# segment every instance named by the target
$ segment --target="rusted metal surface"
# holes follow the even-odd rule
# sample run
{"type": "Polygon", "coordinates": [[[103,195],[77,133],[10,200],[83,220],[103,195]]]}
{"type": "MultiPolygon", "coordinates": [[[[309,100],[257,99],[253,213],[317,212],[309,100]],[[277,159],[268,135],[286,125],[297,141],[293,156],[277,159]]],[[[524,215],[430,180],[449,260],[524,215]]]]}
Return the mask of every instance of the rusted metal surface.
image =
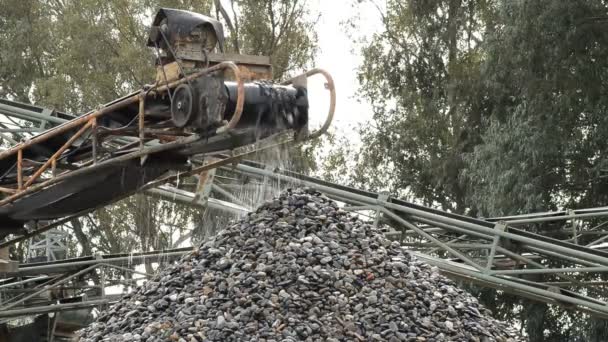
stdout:
{"type": "MultiPolygon", "coordinates": [[[[212,53],[207,56],[211,66],[225,61],[231,61],[235,63],[240,70],[242,78],[249,80],[273,80],[273,70],[270,57],[264,56],[241,55],[237,54],[218,54],[212,53]]],[[[233,75],[228,73],[225,75],[227,79],[233,79],[233,75]]]]}
{"type": "MultiPolygon", "coordinates": [[[[97,163],[97,153],[98,145],[97,118],[93,118],[91,122],[92,140],[92,156],[93,160],[92,163],[95,164],[97,163]]],[[[55,170],[55,164],[53,164],[53,174],[55,170]]]]}
{"type": "Polygon", "coordinates": [[[315,68],[301,75],[295,77],[289,80],[282,83],[282,85],[289,85],[293,84],[302,76],[308,78],[312,76],[320,74],[326,79],[326,86],[330,93],[330,103],[328,113],[326,119],[324,123],[320,129],[308,135],[305,139],[313,139],[317,138],[327,132],[333,120],[335,112],[336,102],[336,93],[335,84],[332,76],[326,70],[319,68],[315,68]]]}
{"type": "Polygon", "coordinates": [[[197,140],[197,137],[189,137],[181,140],[165,144],[145,148],[144,150],[140,150],[133,152],[98,163],[95,167],[88,167],[79,169],[72,171],[67,171],[43,182],[35,185],[33,185],[0,201],[0,206],[7,204],[27,195],[59,182],[73,176],[94,172],[100,167],[119,164],[148,154],[166,151],[186,145],[197,140]]]}
{"type": "Polygon", "coordinates": [[[21,143],[7,150],[0,152],[0,159],[3,159],[15,154],[19,151],[27,148],[33,145],[44,142],[53,137],[87,123],[90,119],[99,117],[110,112],[112,112],[139,101],[137,96],[131,96],[104,108],[82,116],[67,122],[61,125],[47,131],[27,141],[21,143]]]}
{"type": "Polygon", "coordinates": [[[18,176],[17,174],[18,180],[18,190],[21,190],[23,186],[22,170],[23,158],[23,150],[21,149],[19,149],[17,153],[18,153],[17,162],[17,168],[18,176]]]}
{"type": "Polygon", "coordinates": [[[9,188],[1,187],[0,188],[0,192],[10,194],[14,194],[16,191],[17,190],[9,188]]]}
{"type": "MultiPolygon", "coordinates": [[[[145,135],[144,127],[145,123],[145,98],[146,96],[143,90],[139,97],[139,108],[138,119],[139,139],[139,143],[140,151],[144,151],[145,135]]],[[[143,165],[145,161],[145,156],[141,156],[140,161],[141,165],[143,165]]]]}
{"type": "Polygon", "coordinates": [[[56,162],[57,158],[61,156],[74,142],[77,139],[88,129],[92,126],[92,119],[82,127],[58,150],[32,175],[24,185],[24,188],[26,188],[32,184],[53,162],[56,162]]]}
{"type": "Polygon", "coordinates": [[[241,77],[239,68],[234,63],[230,62],[223,62],[215,66],[208,68],[211,69],[217,67],[224,69],[230,69],[234,73],[235,79],[237,83],[237,101],[235,110],[230,121],[226,125],[219,128],[215,131],[218,135],[229,130],[235,127],[238,123],[240,119],[243,110],[245,97],[244,82],[241,77]]]}
{"type": "MultiPolygon", "coordinates": [[[[192,153],[187,149],[196,144],[209,144],[209,137],[219,139],[214,141],[233,141],[248,124],[249,115],[239,126],[245,106],[247,90],[241,69],[234,62],[222,62],[164,85],[157,84],[144,87],[140,92],[133,93],[114,102],[99,110],[91,112],[22,143],[0,154],[0,159],[17,154],[18,180],[14,186],[20,190],[0,191],[9,195],[0,201],[0,207],[11,204],[7,209],[12,213],[17,212],[12,207],[28,208],[32,199],[55,194],[58,183],[78,178],[88,177],[109,167],[124,167],[125,163],[137,158],[145,162],[150,154],[152,158],[178,156],[187,157],[197,153],[208,156],[218,156],[217,153],[232,152],[209,164],[182,172],[181,176],[192,175],[236,162],[242,158],[258,151],[293,142],[298,125],[254,140],[228,144],[228,149],[215,147],[207,151],[192,153]],[[192,85],[202,80],[198,78],[217,72],[233,72],[235,82],[229,82],[230,92],[230,107],[224,113],[225,121],[211,134],[194,130],[180,129],[171,126],[169,121],[154,119],[154,113],[148,114],[157,99],[167,99],[168,92],[182,84],[192,85]],[[70,138],[64,143],[63,137],[51,157],[40,160],[30,160],[28,148],[62,134],[70,138]],[[93,132],[81,153],[74,156],[74,152],[83,146],[69,150],[70,146],[89,129],[93,132]],[[106,125],[104,115],[113,114],[110,119],[127,112],[128,125],[120,126],[106,125]],[[98,142],[109,136],[138,137],[130,142],[117,144],[110,137],[99,157],[98,142]],[[53,170],[53,176],[44,180],[40,177],[50,166],[53,170]],[[160,144],[146,147],[144,141],[156,139],[160,144]],[[66,171],[56,174],[56,167],[66,171]],[[29,179],[23,178],[33,172],[29,179]],[[176,153],[165,153],[172,150],[176,153]]],[[[330,75],[322,69],[315,69],[287,82],[297,88],[306,87],[305,78],[318,74],[325,76],[330,94],[330,106],[327,119],[321,129],[303,138],[314,138],[324,133],[332,122],[335,109],[335,87],[330,75]]],[[[159,174],[137,186],[137,191],[175,179],[170,177],[159,179],[159,174]]],[[[17,209],[26,213],[24,217],[33,217],[39,214],[31,209],[17,209]]],[[[182,164],[171,164],[170,170],[184,171],[182,164]]],[[[61,212],[61,216],[49,216],[53,218],[64,217],[72,212],[61,212]]],[[[246,84],[253,89],[256,84],[246,84]]],[[[125,188],[127,192],[135,189],[125,188]]]]}
{"type": "Polygon", "coordinates": [[[289,143],[293,141],[293,132],[283,132],[269,137],[256,143],[238,148],[232,151],[230,155],[217,154],[213,156],[217,159],[188,171],[179,173],[165,177],[149,183],[144,186],[141,190],[150,189],[159,186],[168,182],[173,181],[181,177],[191,176],[226,165],[238,163],[243,158],[258,152],[268,149],[279,147],[289,143]]]}
{"type": "MultiPolygon", "coordinates": [[[[99,110],[90,113],[65,123],[0,153],[0,159],[6,158],[17,153],[17,159],[18,189],[20,191],[30,186],[48,167],[58,157],[87,129],[93,126],[93,121],[104,115],[138,102],[140,111],[139,124],[140,149],[143,157],[146,151],[143,147],[144,129],[145,95],[140,94],[138,95],[132,95],[99,110]],[[23,184],[23,151],[32,146],[46,141],[51,138],[85,124],[69,141],[69,145],[65,145],[50,158],[33,176],[30,180],[23,184]]],[[[230,121],[225,125],[217,129],[217,133],[224,133],[237,125],[240,119],[244,103],[244,84],[237,66],[231,62],[224,62],[186,77],[166,85],[158,86],[151,86],[149,92],[154,92],[159,93],[167,91],[179,85],[190,81],[198,77],[222,70],[231,70],[235,74],[238,85],[238,97],[236,107],[230,121]]],[[[16,194],[0,201],[0,205],[7,203],[9,198],[15,199],[21,197],[16,194]]],[[[44,182],[36,186],[37,189],[48,182],[44,182]]]]}
{"type": "MultiPolygon", "coordinates": [[[[140,98],[137,94],[133,94],[125,98],[99,110],[86,114],[47,131],[29,140],[16,145],[10,149],[0,152],[0,160],[15,154],[17,151],[25,149],[33,145],[44,142],[53,137],[66,132],[88,122],[91,118],[97,118],[109,113],[114,112],[127,106],[138,102],[140,98]]],[[[233,71],[237,76],[237,81],[239,85],[239,98],[236,109],[230,124],[225,128],[228,129],[234,127],[240,118],[242,112],[244,101],[244,88],[243,81],[240,77],[240,73],[237,66],[231,62],[224,62],[165,85],[160,86],[150,92],[161,93],[201,76],[221,70],[228,69],[233,71]]]]}

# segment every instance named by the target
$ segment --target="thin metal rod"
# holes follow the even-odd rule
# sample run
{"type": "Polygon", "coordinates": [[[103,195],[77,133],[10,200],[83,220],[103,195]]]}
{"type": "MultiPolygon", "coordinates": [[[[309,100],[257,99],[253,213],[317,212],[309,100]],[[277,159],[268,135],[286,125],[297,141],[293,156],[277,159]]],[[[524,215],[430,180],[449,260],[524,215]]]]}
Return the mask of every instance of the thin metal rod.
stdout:
{"type": "Polygon", "coordinates": [[[6,140],[10,143],[14,144],[18,144],[18,141],[15,140],[8,135],[3,133],[0,133],[0,137],[6,140]]]}
{"type": "Polygon", "coordinates": [[[112,268],[119,270],[120,270],[144,276],[147,278],[150,278],[154,276],[154,275],[148,273],[137,271],[133,269],[128,268],[110,264],[106,263],[102,263],[98,265],[102,266],[112,268]]]}
{"type": "Polygon", "coordinates": [[[23,172],[22,168],[23,160],[23,150],[19,149],[17,153],[17,170],[18,186],[18,190],[21,191],[23,187],[23,172]]]}
{"type": "Polygon", "coordinates": [[[517,225],[535,223],[557,221],[569,220],[574,219],[600,217],[604,216],[608,216],[608,211],[602,211],[604,212],[585,213],[569,215],[545,217],[531,218],[520,219],[508,220],[505,222],[509,225],[517,225]]]}
{"type": "Polygon", "coordinates": [[[508,291],[511,290],[517,290],[548,298],[550,298],[559,302],[572,304],[588,308],[603,314],[608,314],[608,306],[605,304],[599,304],[592,302],[581,300],[577,298],[550,291],[532,286],[526,285],[503,278],[492,275],[484,274],[478,271],[465,268],[433,258],[428,258],[424,257],[419,254],[415,254],[419,257],[423,257],[426,262],[431,264],[437,266],[445,272],[457,274],[488,282],[492,284],[499,285],[508,291]]]}
{"type": "Polygon", "coordinates": [[[1,187],[0,187],[0,192],[9,194],[13,194],[18,190],[9,188],[1,187]]]}
{"type": "Polygon", "coordinates": [[[55,333],[58,317],[58,315],[53,315],[52,319],[51,317],[52,323],[52,327],[49,332],[48,338],[48,342],[54,342],[55,337],[55,333]]]}
{"type": "MultiPolygon", "coordinates": [[[[495,235],[491,246],[490,253],[486,266],[485,271],[487,273],[490,271],[494,261],[494,259],[496,252],[497,247],[500,240],[500,236],[499,235],[495,235]]],[[[500,222],[496,224],[494,229],[497,231],[504,231],[505,227],[505,225],[504,224],[500,222]]]]}
{"type": "Polygon", "coordinates": [[[463,260],[464,262],[477,269],[483,268],[468,257],[454,249],[446,245],[442,242],[432,236],[413,224],[409,222],[389,211],[383,208],[382,209],[383,214],[387,215],[399,222],[408,228],[418,232],[420,235],[436,244],[444,249],[451,254],[463,260]]]}
{"type": "MultiPolygon", "coordinates": [[[[138,115],[139,115],[138,119],[139,119],[138,125],[139,131],[139,143],[140,151],[144,151],[144,144],[145,134],[144,129],[145,121],[145,92],[142,91],[142,93],[139,97],[139,111],[138,115]]],[[[140,164],[143,165],[145,161],[145,156],[140,157],[140,164]]]]}
{"type": "Polygon", "coordinates": [[[581,214],[594,213],[608,213],[608,206],[604,206],[602,207],[597,207],[581,209],[576,209],[569,212],[565,210],[542,212],[513,215],[507,216],[486,218],[485,220],[494,222],[495,221],[509,221],[529,219],[544,218],[550,217],[551,218],[555,218],[559,217],[563,220],[568,220],[581,214]]]}
{"type": "Polygon", "coordinates": [[[92,135],[92,151],[93,165],[97,165],[98,149],[98,133],[97,118],[93,118],[92,121],[91,127],[92,135]]]}
{"type": "Polygon", "coordinates": [[[533,269],[505,270],[499,270],[491,271],[490,274],[503,275],[510,275],[533,274],[543,274],[566,273],[573,273],[577,272],[580,273],[582,272],[587,273],[604,272],[608,272],[608,267],[604,266],[597,267],[563,268],[555,268],[533,269]]]}
{"type": "Polygon", "coordinates": [[[37,277],[9,283],[0,285],[0,289],[2,289],[9,288],[14,286],[26,284],[32,282],[44,280],[51,278],[47,276],[39,276],[41,277],[37,277]]]}
{"type": "Polygon", "coordinates": [[[69,281],[74,278],[91,271],[95,269],[98,265],[92,265],[65,278],[53,284],[49,287],[46,287],[22,298],[17,301],[5,306],[0,309],[0,316],[2,318],[1,313],[25,301],[53,288],[63,284],[69,281]]]}
{"type": "Polygon", "coordinates": [[[32,266],[22,268],[21,271],[30,273],[33,272],[53,272],[53,269],[59,267],[82,267],[91,265],[96,267],[99,264],[110,264],[128,262],[136,263],[135,262],[143,263],[145,260],[160,261],[160,259],[166,259],[183,256],[191,251],[190,249],[182,251],[170,252],[157,251],[158,253],[109,258],[93,259],[80,261],[62,262],[57,264],[32,266]]]}
{"type": "Polygon", "coordinates": [[[190,192],[168,186],[160,186],[160,187],[145,189],[144,193],[151,195],[160,197],[171,201],[178,202],[188,205],[200,207],[204,208],[207,207],[229,212],[233,214],[240,215],[250,212],[248,208],[229,202],[224,201],[213,198],[209,198],[205,202],[200,198],[196,199],[196,195],[190,192]]]}
{"type": "Polygon", "coordinates": [[[68,311],[87,308],[94,307],[104,304],[107,304],[111,302],[109,299],[98,299],[100,300],[95,300],[77,303],[58,304],[35,307],[26,308],[11,310],[4,310],[0,311],[0,318],[27,316],[37,315],[42,314],[63,311],[68,311]]]}
{"type": "Polygon", "coordinates": [[[330,104],[328,114],[324,123],[322,127],[318,130],[310,134],[307,138],[309,139],[313,139],[317,138],[325,133],[329,128],[333,120],[336,106],[336,90],[335,83],[332,76],[328,72],[324,70],[319,68],[315,68],[299,76],[297,76],[281,84],[288,85],[292,84],[297,81],[298,78],[303,76],[307,78],[319,74],[323,76],[327,80],[326,86],[330,93],[330,104]]]}
{"type": "MultiPolygon", "coordinates": [[[[449,241],[448,240],[448,244],[456,243],[457,242],[468,237],[468,235],[460,235],[460,236],[456,238],[449,241]]],[[[441,249],[438,247],[436,247],[428,251],[428,254],[431,254],[436,252],[441,249]]]]}
{"type": "Polygon", "coordinates": [[[608,285],[608,281],[585,281],[581,282],[543,282],[541,283],[550,286],[565,286],[576,287],[597,286],[603,286],[608,285]]]}
{"type": "MultiPolygon", "coordinates": [[[[7,129],[9,128],[4,129],[0,129],[0,132],[3,133],[34,133],[42,131],[44,131],[43,129],[34,127],[32,128],[25,128],[7,129]]],[[[2,125],[3,127],[5,126],[3,125],[2,125]]],[[[19,142],[14,142],[17,143],[19,142]]]]}
{"type": "Polygon", "coordinates": [[[84,125],[62,146],[31,176],[24,186],[26,188],[30,186],[56,159],[76,141],[85,131],[91,127],[93,121],[89,121],[84,125]]]}
{"type": "Polygon", "coordinates": [[[343,210],[350,211],[360,211],[364,210],[371,211],[376,211],[378,206],[376,205],[364,205],[362,206],[352,206],[344,207],[343,210]]]}
{"type": "Polygon", "coordinates": [[[13,116],[22,119],[30,121],[48,121],[57,124],[61,124],[67,121],[67,120],[55,116],[47,115],[24,109],[14,106],[7,105],[3,103],[0,103],[0,114],[8,116],[13,116]]]}
{"type": "MultiPolygon", "coordinates": [[[[470,243],[458,243],[446,242],[445,245],[455,248],[468,249],[488,249],[492,247],[492,244],[470,243]]],[[[401,246],[408,247],[417,247],[422,248],[435,247],[434,249],[441,249],[440,247],[436,247],[437,245],[434,243],[415,243],[417,242],[409,243],[405,242],[400,244],[401,246]]]]}
{"type": "Polygon", "coordinates": [[[590,247],[591,247],[596,245],[608,239],[608,234],[604,236],[595,240],[585,246],[590,247]]]}
{"type": "MultiPolygon", "coordinates": [[[[514,260],[518,260],[530,265],[531,265],[540,269],[546,269],[547,267],[524,256],[519,255],[499,246],[498,247],[498,251],[514,259],[514,260]]],[[[569,276],[562,275],[560,274],[555,274],[560,278],[562,278],[571,282],[577,282],[577,280],[576,279],[569,276]]]]}
{"type": "Polygon", "coordinates": [[[529,246],[525,246],[525,250],[526,249],[539,254],[543,254],[549,256],[559,259],[567,260],[577,264],[593,267],[597,267],[602,266],[598,263],[590,262],[582,259],[563,254],[534,247],[529,246]]]}

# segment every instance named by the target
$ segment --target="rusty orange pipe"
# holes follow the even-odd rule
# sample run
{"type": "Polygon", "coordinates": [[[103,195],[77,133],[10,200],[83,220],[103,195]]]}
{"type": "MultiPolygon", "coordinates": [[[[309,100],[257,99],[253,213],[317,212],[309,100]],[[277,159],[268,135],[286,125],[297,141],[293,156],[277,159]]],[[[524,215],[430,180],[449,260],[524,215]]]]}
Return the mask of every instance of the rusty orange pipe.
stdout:
{"type": "Polygon", "coordinates": [[[59,156],[73,144],[75,140],[79,138],[85,131],[93,125],[93,121],[91,120],[82,127],[58,150],[30,177],[24,186],[26,188],[32,184],[46,169],[54,163],[59,156]]]}
{"type": "Polygon", "coordinates": [[[237,65],[232,62],[223,62],[215,66],[221,66],[224,64],[223,68],[229,69],[233,71],[237,85],[237,98],[235,110],[232,116],[230,121],[225,125],[217,129],[216,132],[218,134],[225,132],[232,129],[237,125],[240,120],[244,106],[245,96],[244,81],[240,74],[240,70],[237,65]]]}
{"type": "Polygon", "coordinates": [[[92,118],[95,118],[116,110],[128,105],[134,103],[138,100],[138,96],[132,96],[111,105],[100,110],[79,117],[47,131],[29,140],[19,144],[11,148],[0,153],[0,160],[15,154],[19,150],[25,149],[31,146],[45,141],[52,137],[65,132],[71,129],[79,126],[87,122],[92,118]]]}
{"type": "Polygon", "coordinates": [[[308,78],[315,75],[320,74],[326,79],[327,83],[327,87],[330,92],[330,104],[328,114],[326,119],[322,127],[318,130],[308,135],[307,139],[313,139],[317,138],[323,134],[327,132],[333,120],[335,112],[336,102],[336,93],[335,84],[332,76],[326,70],[319,68],[314,68],[303,74],[295,77],[285,82],[281,83],[283,85],[289,85],[293,83],[293,80],[303,75],[308,78]]]}
{"type": "MultiPolygon", "coordinates": [[[[7,150],[0,152],[0,160],[15,154],[20,150],[45,141],[52,137],[65,132],[82,124],[87,122],[92,118],[96,118],[135,103],[139,101],[139,92],[138,92],[99,110],[94,111],[77,118],[55,127],[27,141],[18,144],[7,150]]],[[[236,108],[232,118],[228,125],[219,128],[218,130],[225,128],[221,132],[233,128],[237,124],[240,119],[244,103],[244,85],[237,66],[232,62],[223,62],[206,69],[165,85],[156,88],[155,92],[162,92],[199,77],[219,70],[230,69],[234,71],[238,84],[238,89],[237,94],[239,95],[236,108]]]]}
{"type": "Polygon", "coordinates": [[[0,187],[0,192],[9,194],[13,194],[17,191],[14,189],[10,188],[0,187]]]}
{"type": "Polygon", "coordinates": [[[19,149],[17,153],[18,153],[17,160],[17,173],[18,183],[18,190],[21,190],[23,185],[22,170],[23,150],[21,149],[19,149]]]}

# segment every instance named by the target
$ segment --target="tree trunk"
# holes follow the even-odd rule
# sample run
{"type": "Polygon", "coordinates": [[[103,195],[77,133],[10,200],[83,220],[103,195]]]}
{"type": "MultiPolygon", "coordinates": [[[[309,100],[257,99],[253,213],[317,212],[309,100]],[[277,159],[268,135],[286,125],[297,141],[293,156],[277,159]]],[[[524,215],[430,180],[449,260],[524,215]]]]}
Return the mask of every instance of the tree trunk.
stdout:
{"type": "Polygon", "coordinates": [[[70,221],[74,233],[79,243],[82,248],[81,256],[88,256],[93,254],[89,238],[82,230],[82,224],[78,218],[75,218],[70,221]]]}

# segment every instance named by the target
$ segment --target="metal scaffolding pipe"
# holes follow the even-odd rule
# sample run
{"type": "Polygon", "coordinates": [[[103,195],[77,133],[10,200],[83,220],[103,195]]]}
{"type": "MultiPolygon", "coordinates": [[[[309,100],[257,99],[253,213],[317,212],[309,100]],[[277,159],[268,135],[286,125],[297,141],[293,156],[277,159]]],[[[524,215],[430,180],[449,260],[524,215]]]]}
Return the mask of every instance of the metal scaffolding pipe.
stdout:
{"type": "Polygon", "coordinates": [[[525,269],[505,270],[501,270],[491,271],[490,274],[501,275],[510,275],[533,274],[547,274],[568,273],[585,272],[585,273],[608,272],[608,266],[600,266],[598,267],[562,268],[554,268],[532,269],[525,269]]]}
{"type": "Polygon", "coordinates": [[[214,209],[226,211],[234,214],[241,215],[250,212],[250,209],[236,204],[212,198],[208,198],[206,202],[202,198],[196,199],[195,194],[190,192],[165,185],[157,188],[153,188],[145,190],[146,193],[153,194],[172,201],[176,201],[184,204],[202,207],[208,207],[214,209]]]}
{"type": "Polygon", "coordinates": [[[4,310],[0,311],[0,318],[4,318],[36,315],[49,313],[61,311],[66,311],[82,309],[94,307],[101,305],[107,304],[111,302],[109,299],[99,299],[101,300],[84,301],[86,302],[74,303],[47,305],[38,307],[34,307],[10,310],[4,310]]]}
{"type": "Polygon", "coordinates": [[[96,266],[99,264],[110,264],[126,262],[134,263],[137,262],[143,262],[155,258],[181,257],[189,252],[184,251],[177,252],[172,252],[164,253],[160,252],[155,254],[137,255],[113,258],[105,258],[86,260],[81,261],[61,262],[47,265],[33,266],[25,267],[21,266],[20,271],[31,273],[32,272],[50,272],[53,268],[62,267],[83,267],[92,265],[96,266]]]}
{"type": "Polygon", "coordinates": [[[523,284],[496,276],[486,274],[457,265],[450,263],[418,253],[416,253],[416,256],[424,261],[448,272],[458,274],[504,286],[510,289],[522,291],[543,297],[550,298],[560,302],[567,303],[588,308],[608,316],[608,305],[585,301],[583,300],[558,293],[523,284]]]}
{"type": "Polygon", "coordinates": [[[0,114],[17,117],[25,120],[32,121],[32,119],[36,119],[38,121],[46,121],[57,124],[61,124],[68,121],[68,120],[53,116],[35,112],[12,106],[7,105],[0,102],[0,114]]]}
{"type": "Polygon", "coordinates": [[[600,211],[602,212],[584,213],[579,213],[571,215],[556,216],[542,217],[530,218],[514,219],[505,221],[507,224],[514,225],[526,224],[535,223],[555,221],[559,221],[575,219],[591,218],[595,217],[608,216],[608,211],[600,211]]]}

